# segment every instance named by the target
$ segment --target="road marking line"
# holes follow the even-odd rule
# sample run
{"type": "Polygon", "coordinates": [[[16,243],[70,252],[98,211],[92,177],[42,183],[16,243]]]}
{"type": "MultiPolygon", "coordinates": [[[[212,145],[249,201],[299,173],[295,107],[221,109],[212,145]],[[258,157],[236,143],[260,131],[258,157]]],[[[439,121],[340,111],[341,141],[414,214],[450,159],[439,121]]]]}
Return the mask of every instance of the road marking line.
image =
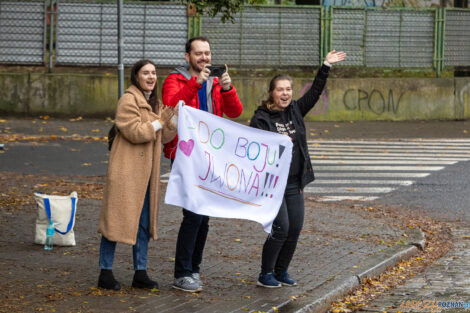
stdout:
{"type": "Polygon", "coordinates": [[[315,200],[323,202],[340,201],[348,200],[359,201],[372,201],[377,199],[380,197],[370,196],[320,196],[319,198],[315,197],[315,200]]]}
{"type": "Polygon", "coordinates": [[[323,159],[316,158],[310,161],[313,164],[438,164],[449,165],[456,164],[456,161],[445,161],[423,160],[340,160],[342,159],[337,160],[323,159]]]}
{"type": "Polygon", "coordinates": [[[435,154],[421,156],[417,154],[394,154],[384,153],[380,155],[376,153],[369,153],[365,154],[361,153],[335,153],[337,152],[329,153],[318,153],[310,152],[309,154],[311,158],[316,159],[350,159],[373,160],[419,160],[452,161],[465,161],[470,160],[470,156],[454,157],[434,157],[435,154]]]}
{"type": "Polygon", "coordinates": [[[320,168],[325,171],[327,170],[330,171],[438,171],[443,169],[445,167],[437,166],[380,166],[350,166],[322,165],[320,168]]]}
{"type": "Polygon", "coordinates": [[[342,194],[359,193],[366,194],[383,193],[387,193],[395,190],[395,188],[387,187],[312,187],[308,186],[304,188],[304,192],[317,194],[322,193],[331,193],[342,194]]]}
{"type": "Polygon", "coordinates": [[[345,146],[309,146],[309,152],[328,151],[332,151],[336,152],[343,151],[354,151],[360,153],[364,152],[368,153],[375,152],[381,153],[394,152],[398,152],[402,151],[406,153],[414,152],[425,153],[460,153],[464,155],[470,155],[470,149],[455,149],[445,148],[437,149],[434,147],[410,147],[406,149],[405,148],[387,147],[373,146],[375,147],[367,147],[345,146]]]}
{"type": "Polygon", "coordinates": [[[389,178],[393,177],[398,178],[421,178],[426,177],[430,175],[430,173],[411,173],[389,172],[349,172],[351,173],[345,172],[333,172],[315,171],[315,177],[319,178],[332,177],[354,177],[352,178],[361,177],[369,177],[378,178],[380,177],[389,178]]]}
{"type": "Polygon", "coordinates": [[[416,139],[401,139],[399,140],[389,141],[379,140],[381,141],[369,140],[308,140],[307,143],[310,144],[331,144],[342,143],[350,145],[355,144],[373,145],[377,144],[382,145],[417,145],[421,144],[432,145],[470,145],[470,139],[416,139]]]}
{"type": "Polygon", "coordinates": [[[412,185],[415,181],[405,180],[370,180],[362,179],[353,180],[355,179],[347,180],[333,180],[323,179],[319,179],[314,181],[315,186],[316,185],[327,184],[368,184],[389,185],[400,185],[407,186],[412,185]]]}

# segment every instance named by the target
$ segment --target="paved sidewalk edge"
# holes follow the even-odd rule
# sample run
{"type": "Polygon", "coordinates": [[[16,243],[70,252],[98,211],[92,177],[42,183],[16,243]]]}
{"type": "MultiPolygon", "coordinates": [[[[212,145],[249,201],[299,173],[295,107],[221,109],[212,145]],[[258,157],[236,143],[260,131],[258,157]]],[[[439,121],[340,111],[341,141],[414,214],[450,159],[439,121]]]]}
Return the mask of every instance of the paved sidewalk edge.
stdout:
{"type": "MultiPolygon", "coordinates": [[[[385,255],[391,253],[391,256],[383,258],[383,254],[379,259],[373,257],[366,259],[365,264],[359,268],[351,268],[343,272],[343,274],[336,277],[332,280],[308,292],[316,299],[295,312],[296,313],[322,313],[326,312],[333,301],[345,295],[354,288],[360,285],[363,278],[376,276],[382,273],[388,268],[395,265],[402,260],[410,257],[416,254],[424,248],[425,242],[424,234],[419,228],[415,240],[407,245],[399,245],[389,249],[385,255]],[[360,272],[357,274],[350,274],[353,272],[360,272]]],[[[290,299],[267,312],[274,312],[294,300],[290,299]]]]}

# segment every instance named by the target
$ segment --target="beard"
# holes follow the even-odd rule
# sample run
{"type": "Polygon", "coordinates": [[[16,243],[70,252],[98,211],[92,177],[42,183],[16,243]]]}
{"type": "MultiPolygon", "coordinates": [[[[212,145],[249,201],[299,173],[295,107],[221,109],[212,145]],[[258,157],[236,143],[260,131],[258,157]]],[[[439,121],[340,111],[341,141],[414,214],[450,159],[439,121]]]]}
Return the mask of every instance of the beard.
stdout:
{"type": "Polygon", "coordinates": [[[210,62],[207,62],[201,61],[198,63],[195,61],[191,59],[190,58],[189,63],[190,67],[195,71],[199,73],[200,72],[202,71],[206,64],[210,64],[210,62]]]}

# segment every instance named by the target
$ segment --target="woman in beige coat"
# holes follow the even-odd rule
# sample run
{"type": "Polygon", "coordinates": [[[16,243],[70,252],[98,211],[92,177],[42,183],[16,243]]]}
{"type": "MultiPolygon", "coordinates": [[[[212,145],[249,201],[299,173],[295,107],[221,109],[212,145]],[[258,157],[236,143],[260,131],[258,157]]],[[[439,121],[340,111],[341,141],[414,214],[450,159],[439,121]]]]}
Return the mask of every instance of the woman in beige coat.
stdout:
{"type": "Polygon", "coordinates": [[[119,100],[116,113],[115,123],[118,130],[111,149],[102,208],[100,214],[98,231],[102,234],[99,265],[101,270],[98,283],[99,288],[118,290],[122,287],[114,277],[112,271],[116,242],[120,242],[133,245],[134,276],[132,286],[139,288],[157,289],[159,284],[149,278],[146,271],[148,242],[150,238],[157,239],[157,225],[161,145],[172,140],[176,134],[176,116],[172,108],[163,106],[158,99],[156,68],[155,64],[148,60],[141,60],[134,65],[131,71],[131,85],[119,100]]]}

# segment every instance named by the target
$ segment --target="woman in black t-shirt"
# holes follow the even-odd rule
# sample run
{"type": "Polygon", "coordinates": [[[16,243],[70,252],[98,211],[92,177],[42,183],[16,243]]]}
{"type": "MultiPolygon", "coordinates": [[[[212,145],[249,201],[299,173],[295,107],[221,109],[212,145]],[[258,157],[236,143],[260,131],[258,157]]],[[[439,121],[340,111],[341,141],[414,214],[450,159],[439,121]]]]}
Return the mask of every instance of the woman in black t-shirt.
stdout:
{"type": "Polygon", "coordinates": [[[337,52],[333,50],[327,54],[323,65],[319,70],[311,87],[298,101],[292,100],[292,79],[286,75],[277,75],[270,81],[268,99],[263,101],[256,111],[251,121],[250,126],[286,135],[290,137],[293,143],[292,158],[287,184],[282,203],[277,216],[273,223],[272,230],[263,246],[261,270],[257,285],[269,288],[281,287],[282,285],[293,286],[298,285],[289,275],[287,270],[296,248],[299,235],[303,225],[304,215],[304,200],[302,191],[305,185],[314,180],[314,177],[307,146],[305,124],[303,119],[318,100],[324,88],[331,65],[344,60],[347,55],[343,52],[337,52]]]}

